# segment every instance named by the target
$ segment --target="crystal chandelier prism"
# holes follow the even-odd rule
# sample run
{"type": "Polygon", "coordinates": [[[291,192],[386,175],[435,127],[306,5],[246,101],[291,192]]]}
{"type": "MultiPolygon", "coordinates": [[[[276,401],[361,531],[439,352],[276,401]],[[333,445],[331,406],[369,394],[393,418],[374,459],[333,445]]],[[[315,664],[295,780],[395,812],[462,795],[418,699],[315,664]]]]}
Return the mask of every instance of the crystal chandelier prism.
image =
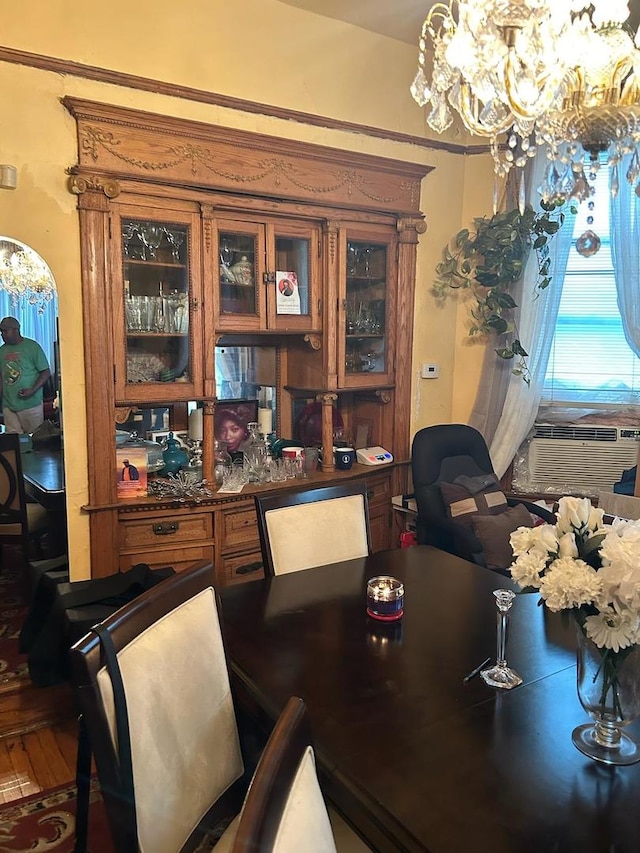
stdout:
{"type": "Polygon", "coordinates": [[[43,313],[47,305],[57,293],[55,282],[47,265],[37,253],[27,246],[0,238],[0,288],[10,294],[12,305],[17,306],[19,301],[23,300],[37,307],[39,313],[43,313]]]}
{"type": "Polygon", "coordinates": [[[640,160],[638,150],[640,135],[640,40],[628,30],[629,6],[623,0],[483,0],[454,0],[433,5],[424,22],[419,43],[419,68],[410,90],[418,105],[428,107],[427,124],[439,134],[452,124],[454,110],[471,133],[489,139],[496,175],[503,178],[511,169],[521,170],[543,145],[550,161],[541,194],[547,198],[560,196],[581,201],[590,195],[594,175],[603,159],[610,164],[610,190],[615,196],[620,185],[619,165],[624,155],[630,155],[624,176],[640,196],[640,160]]]}

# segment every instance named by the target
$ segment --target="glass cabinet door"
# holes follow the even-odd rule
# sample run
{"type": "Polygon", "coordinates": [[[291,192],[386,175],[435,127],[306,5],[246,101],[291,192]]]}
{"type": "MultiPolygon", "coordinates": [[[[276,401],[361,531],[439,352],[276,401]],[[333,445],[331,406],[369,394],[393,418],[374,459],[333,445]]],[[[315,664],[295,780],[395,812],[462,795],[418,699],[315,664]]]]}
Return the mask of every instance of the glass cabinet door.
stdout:
{"type": "Polygon", "coordinates": [[[217,253],[214,262],[214,286],[217,292],[216,324],[218,329],[226,329],[240,332],[255,330],[306,331],[319,329],[319,301],[315,291],[319,258],[319,230],[303,223],[275,222],[266,218],[262,222],[216,220],[215,225],[217,253]]]}
{"type": "Polygon", "coordinates": [[[267,258],[268,328],[282,330],[305,330],[320,329],[319,299],[315,290],[318,279],[318,231],[313,227],[289,223],[285,225],[267,225],[267,258]]]}
{"type": "Polygon", "coordinates": [[[346,247],[346,285],[343,303],[343,350],[340,354],[342,362],[342,382],[347,387],[385,384],[391,380],[391,356],[388,332],[388,321],[392,291],[389,285],[389,244],[347,238],[346,247]]]}
{"type": "Polygon", "coordinates": [[[125,399],[177,399],[185,396],[194,385],[192,339],[192,308],[198,304],[192,297],[190,261],[193,233],[190,221],[165,221],[140,215],[123,215],[119,218],[120,234],[119,254],[122,272],[122,319],[124,327],[123,346],[116,367],[117,398],[125,399]]]}
{"type": "Polygon", "coordinates": [[[261,287],[264,268],[264,229],[259,225],[252,223],[228,222],[217,220],[217,257],[218,325],[223,328],[259,329],[264,321],[265,298],[261,287]]]}

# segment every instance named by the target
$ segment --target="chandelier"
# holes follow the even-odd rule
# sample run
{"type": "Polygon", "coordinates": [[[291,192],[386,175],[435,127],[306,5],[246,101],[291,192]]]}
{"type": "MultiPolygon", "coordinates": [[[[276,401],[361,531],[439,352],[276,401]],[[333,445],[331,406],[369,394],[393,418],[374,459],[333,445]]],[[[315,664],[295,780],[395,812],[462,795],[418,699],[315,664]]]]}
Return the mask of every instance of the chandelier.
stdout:
{"type": "Polygon", "coordinates": [[[47,305],[56,294],[55,282],[47,265],[38,254],[27,246],[10,241],[0,239],[0,288],[10,294],[12,306],[17,306],[20,300],[24,300],[37,307],[40,314],[44,313],[47,305]]]}
{"type": "MultiPolygon", "coordinates": [[[[592,185],[601,161],[610,165],[610,192],[617,195],[620,180],[619,166],[623,156],[631,154],[624,177],[640,196],[640,161],[637,145],[640,140],[640,39],[626,29],[630,11],[625,0],[459,0],[433,4],[423,24],[419,45],[419,68],[410,90],[420,107],[430,105],[426,123],[439,134],[445,131],[453,121],[452,109],[459,114],[465,127],[474,135],[489,138],[496,176],[505,177],[511,169],[521,170],[544,144],[549,162],[541,192],[544,199],[569,198],[581,201],[593,194],[592,185]],[[431,54],[431,80],[427,79],[428,50],[431,54]]],[[[525,192],[521,179],[521,200],[525,192]]]]}

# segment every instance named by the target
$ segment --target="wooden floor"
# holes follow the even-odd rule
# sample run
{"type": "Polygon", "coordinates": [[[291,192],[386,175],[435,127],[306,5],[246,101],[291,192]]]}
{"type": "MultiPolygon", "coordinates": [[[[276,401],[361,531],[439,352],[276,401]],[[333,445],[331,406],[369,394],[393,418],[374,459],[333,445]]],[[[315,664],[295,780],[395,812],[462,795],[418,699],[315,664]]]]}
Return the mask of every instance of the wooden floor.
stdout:
{"type": "Polygon", "coordinates": [[[0,739],[0,803],[7,803],[22,797],[38,793],[44,790],[71,782],[75,779],[75,769],[77,738],[77,722],[72,719],[67,721],[52,724],[19,735],[10,735],[0,739]]]}
{"type": "MultiPolygon", "coordinates": [[[[66,684],[43,688],[35,688],[27,677],[0,685],[0,805],[74,781],[77,744],[77,723],[71,687],[66,684]]],[[[5,560],[22,560],[20,551],[5,546],[3,555],[5,560]]]]}

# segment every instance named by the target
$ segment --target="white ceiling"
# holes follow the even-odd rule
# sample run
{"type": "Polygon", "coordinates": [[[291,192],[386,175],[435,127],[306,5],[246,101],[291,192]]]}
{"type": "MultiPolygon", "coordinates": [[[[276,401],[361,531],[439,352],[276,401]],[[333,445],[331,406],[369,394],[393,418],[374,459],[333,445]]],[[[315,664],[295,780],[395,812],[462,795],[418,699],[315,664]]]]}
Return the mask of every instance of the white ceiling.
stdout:
{"type": "Polygon", "coordinates": [[[327,17],[343,21],[417,46],[421,28],[427,10],[435,0],[281,0],[283,3],[327,17]]]}
{"type": "MultiPolygon", "coordinates": [[[[327,17],[343,21],[417,46],[422,24],[428,10],[436,0],[279,0],[283,3],[327,17]]],[[[630,0],[629,5],[631,12],[629,23],[635,32],[640,20],[640,0],[630,0]]]]}

